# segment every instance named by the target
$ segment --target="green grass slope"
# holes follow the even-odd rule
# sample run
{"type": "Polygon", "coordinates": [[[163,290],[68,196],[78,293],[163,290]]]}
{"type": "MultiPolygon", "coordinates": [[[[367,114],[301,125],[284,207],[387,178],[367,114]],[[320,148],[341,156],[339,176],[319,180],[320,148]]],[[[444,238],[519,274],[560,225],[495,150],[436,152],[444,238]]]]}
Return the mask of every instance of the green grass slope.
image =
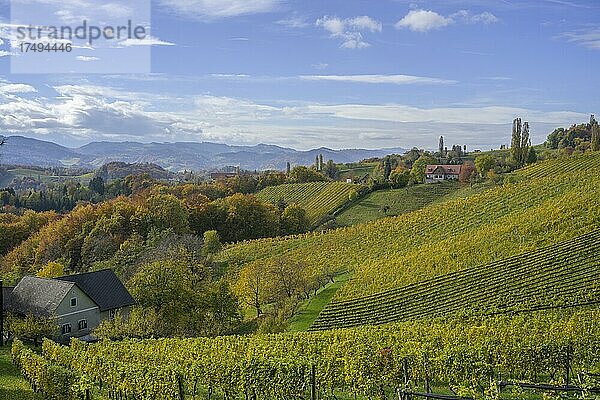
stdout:
{"type": "Polygon", "coordinates": [[[269,202],[276,205],[282,198],[288,204],[295,203],[305,209],[308,217],[313,224],[317,223],[320,219],[329,214],[332,214],[346,204],[349,200],[349,196],[351,192],[358,190],[358,185],[336,182],[312,182],[310,183],[290,184],[268,187],[259,192],[256,196],[261,200],[269,202]]]}
{"type": "Polygon", "coordinates": [[[417,210],[435,202],[441,201],[451,193],[457,190],[461,186],[456,182],[447,182],[438,184],[418,185],[411,186],[401,189],[393,189],[376,191],[368,195],[339,214],[336,218],[337,225],[346,226],[377,220],[389,216],[394,216],[417,210]],[[390,207],[387,213],[381,212],[384,206],[390,207]]]}
{"type": "Polygon", "coordinates": [[[12,364],[9,345],[4,347],[0,348],[0,399],[5,400],[41,400],[42,397],[38,394],[34,393],[30,385],[23,377],[20,373],[17,367],[12,364]]]}
{"type": "Polygon", "coordinates": [[[235,270],[266,259],[283,256],[305,264],[306,273],[320,274],[324,271],[353,271],[352,279],[336,293],[335,301],[349,300],[420,282],[460,270],[486,264],[571,239],[598,229],[600,224],[600,153],[547,161],[515,174],[508,180],[513,182],[468,197],[426,207],[411,213],[323,233],[315,233],[289,238],[278,238],[247,242],[228,247],[220,256],[235,270]]]}
{"type": "Polygon", "coordinates": [[[345,284],[349,278],[349,274],[344,274],[337,277],[336,278],[334,283],[330,283],[326,287],[322,289],[313,297],[301,306],[297,314],[291,319],[288,331],[295,332],[308,330],[314,323],[322,311],[330,302],[337,290],[345,284]]]}
{"type": "Polygon", "coordinates": [[[459,271],[404,287],[354,300],[334,303],[325,308],[312,326],[313,330],[351,327],[367,324],[377,324],[413,320],[426,317],[445,317],[455,314],[487,314],[600,304],[600,230],[583,236],[538,250],[485,265],[459,271]]]}

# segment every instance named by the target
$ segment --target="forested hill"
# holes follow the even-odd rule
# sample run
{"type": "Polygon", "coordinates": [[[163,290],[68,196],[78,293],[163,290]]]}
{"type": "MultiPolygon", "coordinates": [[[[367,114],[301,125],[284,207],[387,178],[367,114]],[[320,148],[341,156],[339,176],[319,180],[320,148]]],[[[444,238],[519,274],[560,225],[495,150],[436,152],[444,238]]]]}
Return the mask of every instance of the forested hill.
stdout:
{"type": "Polygon", "coordinates": [[[206,142],[151,143],[125,142],[94,142],[78,148],[69,148],[50,142],[18,136],[9,136],[6,140],[0,163],[5,164],[43,166],[77,166],[95,169],[107,163],[115,161],[130,163],[152,163],[171,171],[218,169],[227,165],[239,165],[242,169],[253,170],[275,169],[284,170],[288,161],[293,165],[312,165],[317,155],[322,154],[325,159],[331,159],[338,163],[354,162],[373,157],[381,157],[393,153],[404,153],[406,149],[396,148],[372,150],[358,149],[335,150],[324,148],[302,151],[272,145],[238,146],[206,142]]]}

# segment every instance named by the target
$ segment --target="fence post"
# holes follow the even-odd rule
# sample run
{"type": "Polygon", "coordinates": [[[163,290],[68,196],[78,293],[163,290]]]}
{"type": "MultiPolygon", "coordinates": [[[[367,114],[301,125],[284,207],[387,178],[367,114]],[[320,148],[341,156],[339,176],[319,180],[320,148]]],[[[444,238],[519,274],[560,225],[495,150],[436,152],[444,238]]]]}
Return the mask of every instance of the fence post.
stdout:
{"type": "Polygon", "coordinates": [[[184,400],[185,396],[185,392],[184,390],[182,377],[180,374],[177,378],[178,382],[178,388],[180,400],[184,400]]]}
{"type": "Polygon", "coordinates": [[[565,382],[566,386],[570,386],[570,378],[571,362],[573,349],[571,344],[569,344],[567,348],[567,351],[565,363],[565,374],[566,372],[565,378],[565,382]]]}
{"type": "Polygon", "coordinates": [[[430,382],[428,370],[428,357],[426,353],[424,356],[424,360],[425,380],[425,391],[426,393],[430,393],[430,382]]]}
{"type": "Polygon", "coordinates": [[[311,366],[311,378],[310,376],[311,382],[311,400],[317,400],[316,387],[316,367],[313,363],[311,366]]]}

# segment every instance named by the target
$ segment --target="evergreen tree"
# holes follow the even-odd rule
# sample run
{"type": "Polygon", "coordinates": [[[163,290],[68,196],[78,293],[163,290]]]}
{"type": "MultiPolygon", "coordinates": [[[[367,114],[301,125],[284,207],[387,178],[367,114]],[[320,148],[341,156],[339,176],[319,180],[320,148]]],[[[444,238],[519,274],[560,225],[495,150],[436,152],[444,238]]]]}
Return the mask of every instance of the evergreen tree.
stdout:
{"type": "Polygon", "coordinates": [[[439,143],[439,151],[440,157],[443,157],[444,155],[444,137],[442,136],[440,136],[439,143]]]}
{"type": "Polygon", "coordinates": [[[391,161],[390,161],[389,157],[386,157],[384,161],[384,180],[387,181],[392,171],[391,161]]]}
{"type": "Polygon", "coordinates": [[[321,153],[319,156],[319,166],[318,170],[321,171],[323,170],[324,163],[323,159],[323,155],[321,153]]]}
{"type": "Polygon", "coordinates": [[[286,165],[286,175],[289,175],[291,171],[291,166],[290,162],[287,162],[286,165]]]}

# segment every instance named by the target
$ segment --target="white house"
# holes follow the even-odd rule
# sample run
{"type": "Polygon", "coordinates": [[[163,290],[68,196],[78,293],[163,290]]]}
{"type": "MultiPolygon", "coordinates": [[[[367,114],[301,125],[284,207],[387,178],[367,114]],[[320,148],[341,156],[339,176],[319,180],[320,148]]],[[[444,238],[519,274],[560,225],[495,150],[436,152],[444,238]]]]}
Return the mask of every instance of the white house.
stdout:
{"type": "Polygon", "coordinates": [[[458,180],[462,169],[462,165],[427,165],[426,170],[426,183],[432,183],[444,181],[449,180],[458,180]]]}

